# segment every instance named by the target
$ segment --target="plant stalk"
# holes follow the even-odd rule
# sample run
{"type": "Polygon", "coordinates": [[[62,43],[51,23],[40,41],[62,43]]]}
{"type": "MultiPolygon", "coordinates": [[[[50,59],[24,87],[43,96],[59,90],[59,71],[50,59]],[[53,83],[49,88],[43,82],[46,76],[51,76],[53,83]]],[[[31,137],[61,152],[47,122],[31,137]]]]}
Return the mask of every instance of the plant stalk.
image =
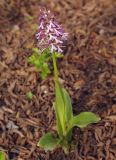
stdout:
{"type": "Polygon", "coordinates": [[[54,51],[52,55],[53,63],[54,71],[55,81],[59,82],[58,81],[58,71],[56,61],[55,53],[54,51]]]}

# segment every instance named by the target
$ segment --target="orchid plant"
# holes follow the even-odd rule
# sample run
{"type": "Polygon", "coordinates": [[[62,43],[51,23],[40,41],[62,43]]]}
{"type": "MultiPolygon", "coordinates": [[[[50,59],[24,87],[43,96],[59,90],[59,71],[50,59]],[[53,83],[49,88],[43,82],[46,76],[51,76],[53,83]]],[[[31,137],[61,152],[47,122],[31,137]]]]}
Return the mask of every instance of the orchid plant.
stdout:
{"type": "Polygon", "coordinates": [[[57,21],[55,17],[51,12],[50,10],[46,10],[45,8],[42,8],[41,13],[39,28],[39,30],[36,36],[38,43],[39,50],[36,50],[36,54],[34,53],[28,60],[38,68],[40,68],[42,73],[44,74],[43,70],[47,72],[43,76],[43,78],[45,78],[48,72],[49,74],[50,72],[48,65],[49,60],[53,61],[54,74],[55,90],[55,100],[54,107],[56,118],[56,126],[57,134],[50,133],[52,132],[47,133],[41,137],[38,143],[38,146],[42,148],[46,151],[51,150],[58,147],[62,147],[66,153],[68,152],[69,144],[72,134],[72,129],[75,125],[76,126],[80,128],[86,127],[89,124],[93,123],[97,123],[100,119],[100,117],[95,114],[91,112],[83,112],[75,116],[73,114],[72,108],[71,99],[67,91],[62,86],[59,81],[59,75],[57,67],[57,58],[61,57],[62,56],[63,48],[63,43],[66,39],[67,41],[68,33],[65,33],[63,28],[57,21]]]}

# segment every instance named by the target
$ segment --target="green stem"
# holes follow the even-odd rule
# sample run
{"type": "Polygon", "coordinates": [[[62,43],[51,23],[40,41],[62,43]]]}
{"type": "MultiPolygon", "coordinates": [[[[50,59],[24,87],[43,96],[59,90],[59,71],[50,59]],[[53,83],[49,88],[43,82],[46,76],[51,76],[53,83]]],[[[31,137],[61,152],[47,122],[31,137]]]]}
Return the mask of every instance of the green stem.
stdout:
{"type": "Polygon", "coordinates": [[[58,81],[58,71],[56,61],[55,53],[53,52],[52,56],[53,62],[54,71],[55,81],[59,82],[58,81]]]}
{"type": "MultiPolygon", "coordinates": [[[[56,99],[56,103],[58,103],[58,100],[57,100],[60,93],[60,96],[62,96],[62,100],[63,100],[63,96],[62,89],[59,82],[58,75],[58,71],[56,61],[55,51],[54,53],[53,51],[52,55],[53,63],[54,71],[54,75],[55,79],[54,77],[55,85],[55,89],[56,99]]],[[[60,117],[63,115],[59,115],[58,108],[59,107],[61,106],[57,106],[59,104],[56,104],[56,107],[57,105],[56,109],[54,110],[56,110],[57,124],[58,127],[56,128],[59,128],[59,123],[61,126],[62,130],[62,134],[65,135],[65,126],[66,125],[62,124],[63,123],[61,119],[63,119],[63,117],[60,117]]],[[[60,129],[58,129],[59,134],[60,133],[60,129]]],[[[64,111],[63,112],[64,114],[64,111]]],[[[59,135],[60,137],[60,134],[59,135]]]]}

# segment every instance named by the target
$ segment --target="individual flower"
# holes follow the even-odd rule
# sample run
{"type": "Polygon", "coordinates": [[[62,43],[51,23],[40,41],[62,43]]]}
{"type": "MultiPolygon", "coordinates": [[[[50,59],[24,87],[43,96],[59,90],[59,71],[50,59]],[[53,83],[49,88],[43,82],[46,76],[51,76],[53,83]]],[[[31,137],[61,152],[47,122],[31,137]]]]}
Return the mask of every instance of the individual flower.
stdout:
{"type": "Polygon", "coordinates": [[[60,53],[64,52],[63,51],[63,44],[64,40],[67,40],[68,33],[65,33],[63,28],[62,27],[58,22],[55,17],[51,12],[52,11],[45,9],[47,8],[42,8],[40,11],[40,23],[39,27],[38,32],[36,35],[36,37],[38,41],[38,45],[41,52],[48,48],[49,48],[52,54],[55,50],[56,51],[60,53]]]}

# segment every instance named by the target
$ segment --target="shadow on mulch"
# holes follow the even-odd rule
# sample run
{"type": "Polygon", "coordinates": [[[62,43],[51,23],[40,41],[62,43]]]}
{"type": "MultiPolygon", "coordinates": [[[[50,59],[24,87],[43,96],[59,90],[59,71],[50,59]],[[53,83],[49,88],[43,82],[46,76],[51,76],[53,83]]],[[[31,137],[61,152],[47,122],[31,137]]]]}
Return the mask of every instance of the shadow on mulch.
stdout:
{"type": "Polygon", "coordinates": [[[115,150],[116,142],[116,116],[116,63],[116,17],[115,12],[116,4],[114,0],[97,0],[83,1],[75,0],[63,0],[65,1],[55,0],[27,0],[23,1],[19,0],[7,1],[1,0],[0,3],[0,150],[4,150],[7,154],[7,159],[10,160],[89,160],[116,160],[116,154],[115,150]],[[36,146],[39,139],[46,131],[54,130],[55,120],[52,105],[54,97],[54,86],[52,73],[46,80],[41,81],[38,71],[32,66],[27,63],[27,57],[31,54],[32,48],[36,46],[35,35],[37,28],[37,23],[39,15],[39,6],[44,5],[57,13],[60,21],[64,26],[67,32],[69,32],[69,39],[66,43],[65,54],[64,58],[57,64],[59,65],[60,77],[61,82],[69,92],[72,98],[74,115],[82,111],[92,111],[102,117],[101,123],[89,126],[81,130],[74,127],[72,144],[68,155],[65,155],[61,149],[56,149],[55,151],[46,153],[36,146]],[[30,90],[34,95],[32,101],[27,101],[26,94],[30,90]]]}

